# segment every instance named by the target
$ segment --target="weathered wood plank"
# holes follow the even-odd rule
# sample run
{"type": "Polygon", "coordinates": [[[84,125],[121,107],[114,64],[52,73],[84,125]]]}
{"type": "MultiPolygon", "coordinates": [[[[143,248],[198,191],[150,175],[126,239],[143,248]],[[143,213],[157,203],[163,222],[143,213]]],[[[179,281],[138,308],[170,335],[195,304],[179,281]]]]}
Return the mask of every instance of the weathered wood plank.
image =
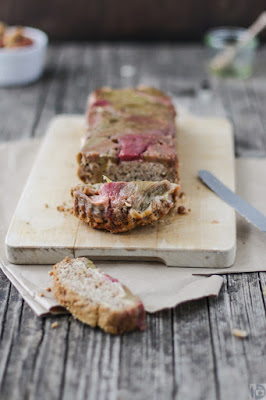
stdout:
{"type": "Polygon", "coordinates": [[[134,399],[134,394],[139,399],[150,398],[152,392],[153,399],[172,399],[175,392],[175,376],[173,358],[174,356],[172,346],[173,341],[172,330],[171,311],[164,311],[147,317],[148,324],[146,332],[142,334],[135,333],[134,336],[125,336],[122,338],[121,359],[119,381],[119,398],[123,398],[134,399]]]}
{"type": "Polygon", "coordinates": [[[264,143],[264,138],[265,132],[256,108],[254,95],[249,88],[250,83],[247,83],[243,81],[236,81],[232,79],[227,79],[229,80],[216,82],[219,87],[216,89],[222,99],[224,108],[225,108],[227,115],[232,121],[234,125],[236,150],[236,154],[239,156],[265,156],[266,150],[264,143]]]}
{"type": "Polygon", "coordinates": [[[263,383],[265,379],[265,371],[262,366],[266,356],[265,333],[266,329],[265,310],[260,288],[258,273],[251,273],[249,274],[235,274],[224,277],[224,285],[221,293],[218,299],[209,299],[211,328],[212,332],[213,347],[216,363],[216,367],[218,382],[218,392],[220,400],[240,398],[247,398],[249,391],[249,383],[263,383]],[[244,329],[249,333],[248,339],[241,339],[234,336],[232,332],[233,328],[244,329]]]}
{"type": "Polygon", "coordinates": [[[32,386],[29,395],[29,399],[33,400],[38,398],[43,399],[47,398],[53,400],[60,399],[63,393],[65,364],[68,349],[69,321],[69,316],[63,316],[55,318],[46,318],[44,321],[44,333],[42,341],[39,347],[37,356],[35,360],[35,366],[32,370],[32,386]],[[56,321],[58,322],[58,327],[55,329],[52,328],[52,323],[56,321]]]}
{"type": "Polygon", "coordinates": [[[28,137],[30,137],[38,122],[39,115],[41,111],[49,86],[50,79],[53,74],[54,66],[51,70],[49,67],[53,58],[54,49],[50,48],[48,52],[47,61],[47,67],[46,71],[41,79],[34,83],[26,86],[6,88],[0,88],[0,97],[1,101],[0,114],[1,125],[0,130],[0,140],[6,140],[22,139],[28,137]]]}
{"type": "Polygon", "coordinates": [[[62,399],[71,400],[74,396],[78,399],[117,399],[117,384],[120,367],[120,354],[121,338],[105,334],[98,329],[91,328],[77,321],[72,320],[68,340],[68,352],[66,360],[66,367],[62,399]]]}
{"type": "Polygon", "coordinates": [[[11,288],[11,284],[5,276],[1,270],[0,271],[0,330],[1,328],[0,335],[0,340],[2,340],[5,325],[9,299],[10,295],[11,288]]]}
{"type": "Polygon", "coordinates": [[[207,301],[205,300],[195,301],[180,306],[173,311],[174,318],[173,323],[173,336],[172,349],[174,356],[173,360],[174,364],[176,387],[176,396],[172,398],[196,400],[216,399],[216,388],[217,380],[212,347],[212,334],[209,324],[207,301]]]}

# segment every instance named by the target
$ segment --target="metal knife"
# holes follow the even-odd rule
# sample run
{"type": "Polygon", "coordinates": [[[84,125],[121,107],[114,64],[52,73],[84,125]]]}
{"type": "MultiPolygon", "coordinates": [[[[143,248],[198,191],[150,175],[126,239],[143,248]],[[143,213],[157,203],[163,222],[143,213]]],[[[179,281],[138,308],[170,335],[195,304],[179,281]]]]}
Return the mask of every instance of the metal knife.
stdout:
{"type": "Polygon", "coordinates": [[[203,183],[207,186],[214,192],[223,200],[232,207],[248,221],[255,225],[260,231],[266,232],[266,216],[264,215],[254,207],[240,197],[228,188],[210,172],[206,170],[199,170],[198,174],[203,183]]]}

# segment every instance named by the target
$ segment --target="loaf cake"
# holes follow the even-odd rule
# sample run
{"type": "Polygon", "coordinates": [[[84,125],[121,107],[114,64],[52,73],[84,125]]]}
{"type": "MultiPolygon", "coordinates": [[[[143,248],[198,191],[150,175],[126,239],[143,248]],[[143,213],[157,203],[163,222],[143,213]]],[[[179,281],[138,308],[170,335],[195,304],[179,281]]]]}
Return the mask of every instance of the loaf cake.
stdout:
{"type": "Polygon", "coordinates": [[[88,259],[84,257],[73,259],[67,257],[53,267],[53,283],[52,290],[56,299],[73,314],[73,316],[81,321],[94,327],[98,326],[108,333],[115,334],[119,334],[137,329],[142,330],[145,328],[145,312],[144,307],[140,299],[132,294],[127,287],[121,284],[118,280],[111,277],[100,270],[88,259]]]}
{"type": "Polygon", "coordinates": [[[95,91],[90,95],[86,114],[87,130],[82,147],[77,157],[79,166],[78,175],[86,183],[95,183],[102,182],[102,175],[107,175],[112,181],[131,181],[135,180],[158,181],[165,179],[178,183],[178,161],[176,147],[175,109],[169,97],[157,89],[146,87],[119,89],[112,89],[104,87],[95,91]]]}
{"type": "Polygon", "coordinates": [[[177,201],[180,185],[165,180],[158,182],[137,181],[127,182],[114,182],[94,184],[79,185],[72,189],[72,195],[74,198],[74,215],[94,228],[104,229],[114,233],[129,231],[139,225],[147,225],[159,219],[169,212],[171,208],[175,207],[177,201]]]}

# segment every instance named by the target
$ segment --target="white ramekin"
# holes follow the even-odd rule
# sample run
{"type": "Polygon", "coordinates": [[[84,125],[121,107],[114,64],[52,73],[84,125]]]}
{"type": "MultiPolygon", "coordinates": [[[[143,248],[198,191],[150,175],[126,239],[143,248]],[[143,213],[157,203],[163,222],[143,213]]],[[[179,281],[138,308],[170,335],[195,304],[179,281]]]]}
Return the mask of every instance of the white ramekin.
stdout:
{"type": "MultiPolygon", "coordinates": [[[[42,31],[34,28],[26,27],[23,30],[23,34],[33,40],[33,45],[17,48],[0,48],[0,86],[7,86],[22,85],[30,83],[38,79],[41,75],[44,69],[46,52],[48,43],[48,36],[42,31]]],[[[10,30],[15,28],[9,27],[10,30]]]]}

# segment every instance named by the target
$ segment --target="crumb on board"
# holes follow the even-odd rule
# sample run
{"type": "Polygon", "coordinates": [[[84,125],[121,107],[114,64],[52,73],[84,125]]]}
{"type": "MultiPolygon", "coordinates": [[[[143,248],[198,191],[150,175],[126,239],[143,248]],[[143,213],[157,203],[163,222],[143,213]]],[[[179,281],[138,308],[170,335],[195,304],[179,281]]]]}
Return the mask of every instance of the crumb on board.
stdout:
{"type": "Polygon", "coordinates": [[[185,192],[180,192],[179,197],[180,200],[185,200],[186,198],[185,192]]]}
{"type": "Polygon", "coordinates": [[[73,214],[73,207],[67,207],[66,203],[64,201],[62,205],[57,206],[57,210],[64,213],[64,215],[71,214],[73,214]]]}
{"type": "Polygon", "coordinates": [[[212,220],[212,224],[218,224],[220,222],[217,220],[212,220]]]}
{"type": "Polygon", "coordinates": [[[245,330],[237,329],[233,329],[232,332],[235,337],[242,338],[242,339],[248,337],[248,332],[245,330]]]}
{"type": "Polygon", "coordinates": [[[44,297],[44,293],[42,291],[40,294],[40,297],[44,297]]]}
{"type": "Polygon", "coordinates": [[[26,224],[29,225],[31,223],[28,221],[26,221],[26,224]]]}
{"type": "Polygon", "coordinates": [[[188,212],[191,212],[191,208],[188,208],[188,212]]]}
{"type": "Polygon", "coordinates": [[[177,210],[177,213],[182,215],[187,214],[188,214],[188,212],[187,208],[183,206],[179,206],[177,210]]]}
{"type": "Polygon", "coordinates": [[[58,322],[57,321],[53,323],[52,323],[51,327],[54,329],[56,329],[58,326],[58,322]]]}
{"type": "Polygon", "coordinates": [[[46,203],[44,204],[45,208],[48,208],[50,206],[46,203]]]}
{"type": "Polygon", "coordinates": [[[200,188],[200,186],[197,186],[198,191],[200,188]]]}
{"type": "Polygon", "coordinates": [[[51,292],[51,287],[47,287],[46,290],[47,292],[51,292]]]}

